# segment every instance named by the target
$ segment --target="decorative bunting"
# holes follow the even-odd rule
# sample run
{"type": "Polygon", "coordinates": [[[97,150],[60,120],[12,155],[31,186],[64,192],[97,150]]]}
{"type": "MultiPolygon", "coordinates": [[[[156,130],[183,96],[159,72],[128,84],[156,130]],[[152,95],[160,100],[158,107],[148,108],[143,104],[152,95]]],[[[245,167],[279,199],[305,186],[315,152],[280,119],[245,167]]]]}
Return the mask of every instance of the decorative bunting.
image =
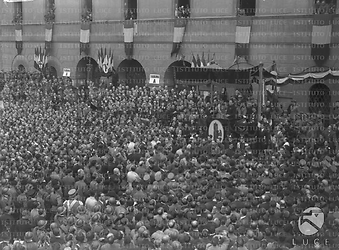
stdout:
{"type": "Polygon", "coordinates": [[[318,14],[313,16],[312,41],[311,54],[313,59],[317,65],[321,65],[322,64],[328,59],[330,52],[330,48],[332,28],[332,21],[333,15],[329,14],[318,14]]]}
{"type": "Polygon", "coordinates": [[[133,49],[134,31],[134,21],[132,20],[126,20],[124,23],[124,34],[125,52],[127,58],[131,59],[133,56],[133,49]]]}
{"type": "Polygon", "coordinates": [[[211,66],[216,65],[215,60],[214,62],[215,54],[214,52],[212,59],[210,61],[210,56],[208,53],[208,58],[206,62],[205,57],[205,55],[203,51],[201,58],[201,60],[199,55],[198,53],[195,57],[193,53],[192,52],[192,57],[191,68],[198,67],[198,68],[202,68],[211,66]]]}
{"type": "Polygon", "coordinates": [[[177,18],[179,19],[175,19],[174,26],[173,45],[171,56],[172,56],[179,53],[181,44],[183,42],[183,38],[185,33],[185,29],[187,24],[187,20],[184,18],[177,18]]]}
{"type": "Polygon", "coordinates": [[[39,48],[35,48],[34,61],[34,68],[42,72],[45,68],[47,65],[48,61],[47,52],[46,54],[46,49],[42,49],[41,47],[39,48]]]}
{"type": "Polygon", "coordinates": [[[243,57],[246,59],[248,59],[249,52],[250,38],[252,22],[252,18],[248,16],[239,16],[237,20],[236,28],[235,41],[236,45],[235,52],[235,56],[238,57],[243,57]]]}
{"type": "Polygon", "coordinates": [[[113,53],[110,48],[109,52],[108,53],[106,47],[105,49],[101,48],[102,49],[98,50],[98,58],[97,62],[99,67],[100,73],[101,71],[102,76],[109,77],[114,71],[114,66],[113,53]]]}
{"type": "Polygon", "coordinates": [[[90,40],[89,42],[90,36],[90,22],[82,22],[81,26],[80,35],[80,55],[81,55],[83,51],[86,55],[89,55],[90,49],[90,40]]]}
{"type": "Polygon", "coordinates": [[[20,24],[16,24],[15,27],[15,37],[17,53],[19,55],[21,55],[23,48],[22,29],[22,25],[20,24]]]}
{"type": "Polygon", "coordinates": [[[52,46],[52,38],[53,28],[53,24],[49,23],[47,25],[46,23],[45,30],[45,47],[47,55],[50,55],[52,46]]]}

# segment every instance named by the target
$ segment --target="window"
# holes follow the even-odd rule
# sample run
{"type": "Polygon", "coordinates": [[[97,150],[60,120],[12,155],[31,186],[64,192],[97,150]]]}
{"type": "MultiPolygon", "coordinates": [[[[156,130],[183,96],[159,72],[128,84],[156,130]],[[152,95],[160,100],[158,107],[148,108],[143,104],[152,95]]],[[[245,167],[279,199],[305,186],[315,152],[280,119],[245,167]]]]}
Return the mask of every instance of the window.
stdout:
{"type": "Polygon", "coordinates": [[[46,23],[50,23],[55,22],[55,0],[46,0],[45,5],[45,17],[44,15],[45,21],[46,23]]]}
{"type": "Polygon", "coordinates": [[[189,18],[191,13],[190,8],[190,0],[175,0],[175,12],[174,14],[176,18],[189,18]]]}
{"type": "Polygon", "coordinates": [[[14,5],[14,12],[13,23],[16,24],[22,24],[23,20],[23,7],[22,2],[15,2],[14,5]]]}
{"type": "Polygon", "coordinates": [[[125,20],[132,20],[137,19],[137,9],[138,11],[137,4],[137,0],[125,0],[124,8],[125,20]]]}
{"type": "Polygon", "coordinates": [[[81,21],[84,22],[89,22],[93,21],[92,12],[92,0],[82,0],[82,8],[81,21]]]}
{"type": "Polygon", "coordinates": [[[314,5],[314,14],[335,14],[336,12],[336,0],[315,0],[314,5]]]}
{"type": "Polygon", "coordinates": [[[256,7],[256,0],[239,0],[238,5],[237,15],[253,16],[255,15],[256,7]]]}

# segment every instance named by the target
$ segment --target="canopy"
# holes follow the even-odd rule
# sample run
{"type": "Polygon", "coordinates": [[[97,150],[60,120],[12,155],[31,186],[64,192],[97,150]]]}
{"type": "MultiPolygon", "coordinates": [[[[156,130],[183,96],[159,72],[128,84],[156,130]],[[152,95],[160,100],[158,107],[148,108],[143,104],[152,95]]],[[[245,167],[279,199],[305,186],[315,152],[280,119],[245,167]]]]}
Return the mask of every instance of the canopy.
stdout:
{"type": "MultiPolygon", "coordinates": [[[[175,80],[181,84],[205,84],[210,81],[213,81],[217,83],[224,84],[228,83],[231,84],[250,84],[250,77],[259,78],[259,66],[254,66],[246,63],[246,64],[239,63],[233,65],[227,69],[222,68],[218,65],[211,66],[214,64],[204,67],[173,67],[174,69],[175,80]]],[[[265,69],[263,71],[263,78],[275,79],[277,77],[272,73],[265,69]]]]}

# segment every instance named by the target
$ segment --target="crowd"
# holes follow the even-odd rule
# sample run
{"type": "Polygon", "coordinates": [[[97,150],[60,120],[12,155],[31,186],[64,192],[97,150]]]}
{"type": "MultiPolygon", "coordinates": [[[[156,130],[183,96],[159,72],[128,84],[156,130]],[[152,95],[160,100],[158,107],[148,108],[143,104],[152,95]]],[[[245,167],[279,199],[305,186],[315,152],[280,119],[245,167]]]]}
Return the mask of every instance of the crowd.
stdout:
{"type": "Polygon", "coordinates": [[[339,126],[334,125],[324,129],[322,120],[315,117],[308,119],[294,108],[288,112],[269,103],[263,108],[264,120],[258,126],[255,143],[250,145],[243,133],[239,138],[228,130],[224,141],[214,141],[207,133],[208,121],[216,118],[225,120],[244,119],[248,121],[255,120],[256,106],[251,98],[238,92],[230,98],[225,95],[213,95],[212,99],[204,98],[193,90],[177,90],[164,87],[158,88],[115,86],[99,84],[80,90],[70,81],[59,79],[45,79],[34,73],[12,72],[6,74],[5,86],[1,93],[1,97],[5,104],[0,113],[0,188],[0,249],[60,249],[64,250],[79,249],[105,250],[110,249],[183,249],[230,250],[338,249],[337,235],[339,226],[338,201],[339,194],[337,170],[339,159],[338,148],[339,126]],[[307,207],[320,207],[325,215],[325,222],[317,234],[309,237],[301,235],[298,226],[298,218],[307,207]]]}

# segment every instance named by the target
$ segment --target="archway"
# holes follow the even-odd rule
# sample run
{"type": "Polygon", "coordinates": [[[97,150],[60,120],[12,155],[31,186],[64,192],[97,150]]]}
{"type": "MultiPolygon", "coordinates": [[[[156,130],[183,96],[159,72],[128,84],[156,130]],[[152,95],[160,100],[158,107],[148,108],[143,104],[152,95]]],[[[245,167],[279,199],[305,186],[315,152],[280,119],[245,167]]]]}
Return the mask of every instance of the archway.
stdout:
{"type": "Polygon", "coordinates": [[[144,69],[140,63],[136,60],[135,59],[129,60],[126,59],[121,62],[117,68],[117,71],[119,79],[119,83],[123,85],[126,85],[130,87],[139,86],[144,86],[146,82],[146,74],[144,69]]]}
{"type": "Polygon", "coordinates": [[[83,57],[78,63],[76,69],[76,75],[77,85],[85,85],[87,78],[91,81],[93,81],[95,85],[97,85],[100,79],[100,75],[99,68],[97,63],[93,58],[89,57],[83,57]]]}
{"type": "Polygon", "coordinates": [[[164,76],[164,84],[169,86],[173,86],[175,85],[174,72],[174,68],[172,67],[191,67],[191,65],[188,61],[184,61],[180,60],[181,61],[176,61],[169,65],[169,66],[166,70],[164,76]]]}
{"type": "MultiPolygon", "coordinates": [[[[309,94],[309,112],[314,113],[322,114],[326,116],[330,115],[331,109],[330,111],[331,102],[331,98],[330,89],[324,84],[318,83],[313,85],[310,89],[309,94]]],[[[328,119],[325,119],[325,126],[328,125],[328,119]]]]}
{"type": "Polygon", "coordinates": [[[22,55],[16,55],[13,59],[11,66],[12,70],[19,70],[19,66],[21,69],[30,70],[32,69],[29,67],[29,63],[27,59],[28,58],[26,58],[22,55]]]}

